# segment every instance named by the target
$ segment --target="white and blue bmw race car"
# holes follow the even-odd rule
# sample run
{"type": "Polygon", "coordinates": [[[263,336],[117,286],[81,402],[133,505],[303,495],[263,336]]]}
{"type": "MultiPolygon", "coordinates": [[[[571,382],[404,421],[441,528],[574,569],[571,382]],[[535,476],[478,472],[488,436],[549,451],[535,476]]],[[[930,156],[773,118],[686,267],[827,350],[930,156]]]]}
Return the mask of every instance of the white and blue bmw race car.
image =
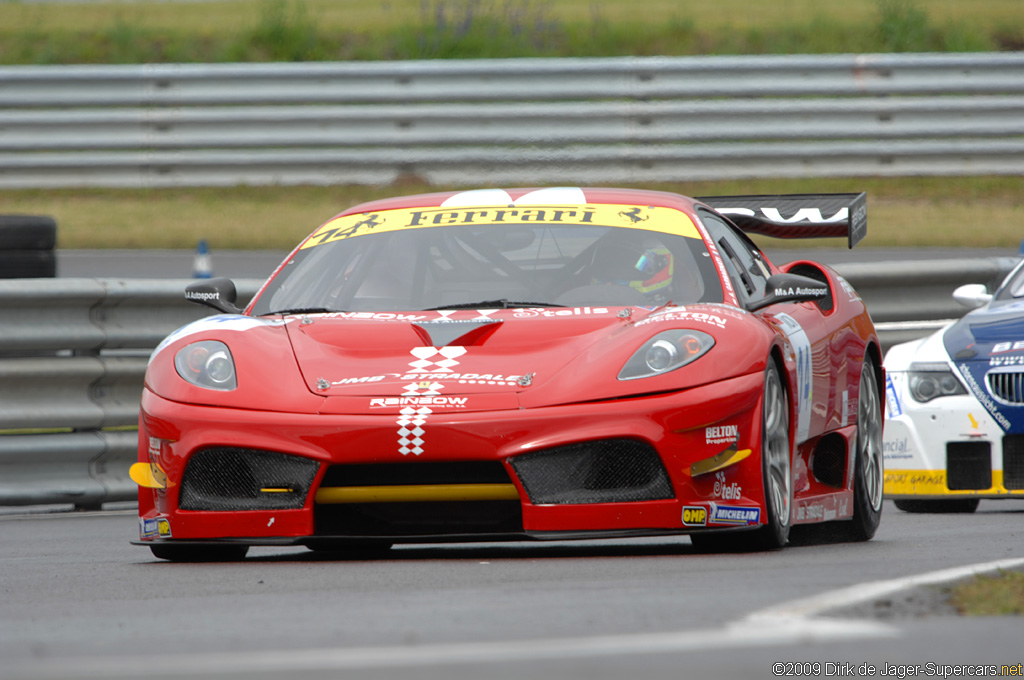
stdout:
{"type": "Polygon", "coordinates": [[[981,499],[1024,498],[1024,260],[1020,261],[991,295],[983,284],[963,285],[952,294],[961,304],[975,308],[961,319],[925,338],[892,347],[885,357],[887,410],[884,432],[884,495],[906,512],[973,512],[981,499]]]}

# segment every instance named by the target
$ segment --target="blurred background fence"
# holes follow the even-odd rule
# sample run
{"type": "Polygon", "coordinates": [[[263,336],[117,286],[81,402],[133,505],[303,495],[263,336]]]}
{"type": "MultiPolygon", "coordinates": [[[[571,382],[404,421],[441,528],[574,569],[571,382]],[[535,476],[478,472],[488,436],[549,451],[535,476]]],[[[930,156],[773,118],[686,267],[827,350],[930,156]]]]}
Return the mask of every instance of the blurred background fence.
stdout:
{"type": "Polygon", "coordinates": [[[241,184],[388,184],[408,176],[436,184],[581,184],[797,176],[1021,174],[1024,170],[1024,52],[954,54],[902,54],[520,59],[222,64],[83,65],[0,67],[0,188],[227,186],[241,184]]]}

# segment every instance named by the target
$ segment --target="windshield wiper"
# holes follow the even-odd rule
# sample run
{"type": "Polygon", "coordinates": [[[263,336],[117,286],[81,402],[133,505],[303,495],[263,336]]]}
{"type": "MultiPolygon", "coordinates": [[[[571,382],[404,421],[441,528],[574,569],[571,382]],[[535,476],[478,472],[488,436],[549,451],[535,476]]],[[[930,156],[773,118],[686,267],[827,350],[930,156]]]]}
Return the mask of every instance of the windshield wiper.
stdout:
{"type": "Polygon", "coordinates": [[[266,313],[260,316],[275,315],[288,315],[301,314],[324,313],[331,313],[343,311],[322,307],[302,307],[298,308],[294,308],[274,311],[266,313]]]}
{"type": "Polygon", "coordinates": [[[522,301],[512,301],[505,299],[496,299],[465,303],[454,303],[426,309],[423,311],[432,311],[446,309],[503,309],[525,307],[563,307],[565,306],[548,302],[522,301]]]}

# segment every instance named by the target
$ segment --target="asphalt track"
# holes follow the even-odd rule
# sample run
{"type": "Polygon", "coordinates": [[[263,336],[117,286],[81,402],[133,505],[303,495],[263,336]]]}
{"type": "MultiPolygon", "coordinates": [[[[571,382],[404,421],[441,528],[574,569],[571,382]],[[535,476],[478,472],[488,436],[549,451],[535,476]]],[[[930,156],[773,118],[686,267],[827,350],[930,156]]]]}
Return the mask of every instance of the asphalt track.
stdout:
{"type": "Polygon", "coordinates": [[[325,678],[661,678],[886,677],[978,677],[978,672],[948,673],[944,666],[1013,665],[1024,662],[1020,618],[961,618],[950,614],[939,588],[906,580],[938,572],[938,581],[968,576],[975,565],[1020,569],[1024,563],[1024,501],[984,501],[973,515],[908,515],[886,503],[880,533],[868,543],[798,545],[768,553],[708,555],[695,552],[686,537],[583,542],[402,546],[376,561],[327,557],[297,548],[254,548],[245,562],[228,564],[171,564],[153,559],[147,549],[128,544],[138,531],[134,511],[2,513],[0,519],[0,679],[236,678],[307,680],[325,678]]]}

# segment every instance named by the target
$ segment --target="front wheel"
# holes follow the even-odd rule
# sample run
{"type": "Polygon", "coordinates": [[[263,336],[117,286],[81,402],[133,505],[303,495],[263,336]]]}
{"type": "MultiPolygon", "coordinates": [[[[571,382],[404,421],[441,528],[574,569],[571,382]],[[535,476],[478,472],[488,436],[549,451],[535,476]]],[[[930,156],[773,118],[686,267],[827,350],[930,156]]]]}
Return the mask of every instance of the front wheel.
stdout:
{"type": "Polygon", "coordinates": [[[698,533],[691,535],[691,541],[696,548],[707,551],[760,551],[780,549],[787,543],[791,526],[792,488],[792,476],[791,472],[792,454],[790,431],[789,405],[786,391],[774,362],[770,361],[765,373],[762,406],[762,425],[761,456],[765,503],[765,524],[754,531],[713,533],[708,534],[698,533]]]}
{"type": "Polygon", "coordinates": [[[880,523],[883,497],[883,458],[882,427],[883,417],[876,372],[871,357],[866,355],[862,365],[858,400],[857,425],[854,457],[853,510],[853,520],[837,522],[835,530],[841,540],[854,541],[866,541],[873,537],[880,523]]]}

